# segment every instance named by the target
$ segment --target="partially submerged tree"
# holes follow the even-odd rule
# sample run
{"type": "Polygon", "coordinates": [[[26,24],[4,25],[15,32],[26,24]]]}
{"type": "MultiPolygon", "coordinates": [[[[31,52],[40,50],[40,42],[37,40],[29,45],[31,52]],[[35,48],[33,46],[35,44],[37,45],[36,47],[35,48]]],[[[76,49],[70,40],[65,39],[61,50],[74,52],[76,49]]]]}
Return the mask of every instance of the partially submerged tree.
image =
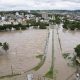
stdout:
{"type": "Polygon", "coordinates": [[[0,41],[0,46],[2,46],[2,43],[0,41]]]}
{"type": "Polygon", "coordinates": [[[9,45],[6,41],[4,44],[3,42],[2,48],[7,52],[9,48],[9,45]]]}
{"type": "Polygon", "coordinates": [[[79,57],[80,59],[80,44],[75,47],[77,48],[74,48],[76,53],[76,57],[79,57]]]}

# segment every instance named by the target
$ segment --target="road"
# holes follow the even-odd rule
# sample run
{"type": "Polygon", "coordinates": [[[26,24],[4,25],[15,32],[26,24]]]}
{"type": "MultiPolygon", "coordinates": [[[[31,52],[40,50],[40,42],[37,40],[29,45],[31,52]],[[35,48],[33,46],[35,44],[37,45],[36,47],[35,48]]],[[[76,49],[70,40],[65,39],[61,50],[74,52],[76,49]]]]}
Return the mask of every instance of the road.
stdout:
{"type": "MultiPolygon", "coordinates": [[[[54,28],[54,69],[56,72],[56,80],[66,80],[69,76],[73,74],[73,72],[72,68],[68,66],[66,60],[63,58],[62,53],[61,47],[59,39],[59,34],[58,36],[57,28],[54,28]]],[[[73,79],[68,79],[71,80],[73,79]]]]}

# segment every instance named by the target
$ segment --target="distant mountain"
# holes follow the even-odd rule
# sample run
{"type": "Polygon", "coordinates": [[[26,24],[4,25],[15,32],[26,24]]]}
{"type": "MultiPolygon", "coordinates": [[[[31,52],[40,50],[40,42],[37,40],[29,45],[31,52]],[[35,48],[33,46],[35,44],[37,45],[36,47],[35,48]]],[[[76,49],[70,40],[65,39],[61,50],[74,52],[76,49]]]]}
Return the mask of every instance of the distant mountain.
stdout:
{"type": "MultiPolygon", "coordinates": [[[[67,13],[68,14],[74,14],[72,13],[76,14],[80,14],[80,10],[30,10],[31,13],[36,13],[45,12],[57,14],[67,13]]],[[[21,12],[26,13],[28,13],[28,10],[16,10],[12,11],[0,11],[0,14],[6,13],[4,14],[13,13],[17,13],[15,12],[23,13],[21,12]]]]}

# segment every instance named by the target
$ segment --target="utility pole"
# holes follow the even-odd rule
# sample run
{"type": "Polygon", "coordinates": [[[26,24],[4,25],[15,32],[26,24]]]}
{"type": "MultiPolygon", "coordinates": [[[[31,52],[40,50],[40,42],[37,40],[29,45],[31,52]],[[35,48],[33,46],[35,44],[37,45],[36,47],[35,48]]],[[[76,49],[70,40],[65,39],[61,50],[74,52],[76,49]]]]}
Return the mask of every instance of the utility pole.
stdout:
{"type": "Polygon", "coordinates": [[[11,64],[11,72],[13,76],[13,68],[11,64]]]}

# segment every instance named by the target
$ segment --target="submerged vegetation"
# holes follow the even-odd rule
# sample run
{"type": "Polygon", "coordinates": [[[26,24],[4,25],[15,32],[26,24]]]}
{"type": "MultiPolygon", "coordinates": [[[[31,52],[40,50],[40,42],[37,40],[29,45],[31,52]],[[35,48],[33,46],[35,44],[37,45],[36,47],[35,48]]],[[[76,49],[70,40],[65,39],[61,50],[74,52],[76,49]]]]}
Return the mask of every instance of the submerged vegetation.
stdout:
{"type": "Polygon", "coordinates": [[[32,69],[36,71],[39,70],[44,63],[45,61],[45,57],[43,55],[39,55],[35,57],[40,59],[40,61],[37,66],[36,66],[32,69]]]}
{"type": "Polygon", "coordinates": [[[7,42],[1,43],[0,41],[0,45],[4,51],[5,49],[6,53],[9,49],[9,44],[7,42]]]}
{"type": "Polygon", "coordinates": [[[45,74],[45,77],[53,79],[53,68],[51,67],[49,71],[45,74]]]}
{"type": "Polygon", "coordinates": [[[70,53],[64,53],[63,56],[66,60],[67,57],[69,57],[70,53]]]}
{"type": "Polygon", "coordinates": [[[39,55],[35,57],[38,58],[41,60],[42,60],[43,56],[44,55],[39,55]]]}
{"type": "Polygon", "coordinates": [[[74,48],[76,53],[76,56],[80,58],[80,44],[78,45],[74,48]]]}
{"type": "Polygon", "coordinates": [[[13,78],[11,77],[22,75],[20,74],[15,74],[11,75],[1,76],[0,79],[9,78],[13,78]]]}
{"type": "Polygon", "coordinates": [[[74,52],[72,58],[70,55],[72,54],[68,53],[63,54],[63,57],[66,59],[70,60],[68,64],[72,65],[73,66],[80,66],[80,44],[78,45],[74,48],[75,52],[75,54],[74,52]],[[70,64],[70,62],[71,62],[71,63],[70,64]]]}

